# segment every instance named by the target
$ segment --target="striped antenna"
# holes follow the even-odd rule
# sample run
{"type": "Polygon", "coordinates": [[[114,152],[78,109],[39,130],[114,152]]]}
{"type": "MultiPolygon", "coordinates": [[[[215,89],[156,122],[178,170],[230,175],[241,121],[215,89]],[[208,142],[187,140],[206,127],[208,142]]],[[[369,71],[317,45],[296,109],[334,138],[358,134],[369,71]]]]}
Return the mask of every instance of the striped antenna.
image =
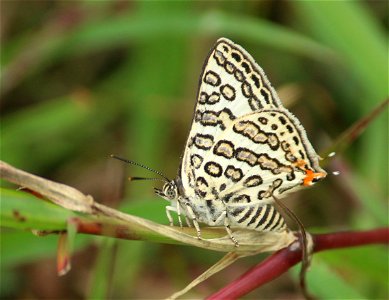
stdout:
{"type": "Polygon", "coordinates": [[[128,180],[131,181],[148,180],[153,181],[165,181],[165,179],[159,178],[155,178],[139,177],[133,177],[132,176],[128,177],[128,180]]]}
{"type": "MultiPolygon", "coordinates": [[[[111,157],[124,162],[130,164],[137,166],[138,166],[154,173],[164,178],[164,180],[169,182],[170,181],[164,174],[149,167],[139,163],[126,159],[119,157],[115,155],[111,154],[110,157],[111,157]]],[[[134,177],[130,177],[129,179],[130,181],[139,180],[143,180],[147,179],[148,180],[157,180],[159,179],[152,178],[134,177]]]]}

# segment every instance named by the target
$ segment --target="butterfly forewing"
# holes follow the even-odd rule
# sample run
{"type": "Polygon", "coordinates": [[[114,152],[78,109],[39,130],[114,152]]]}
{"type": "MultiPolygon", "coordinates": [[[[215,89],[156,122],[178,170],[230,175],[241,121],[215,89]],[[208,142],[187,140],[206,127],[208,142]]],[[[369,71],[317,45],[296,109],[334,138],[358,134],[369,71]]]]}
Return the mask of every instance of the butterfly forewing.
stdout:
{"type": "Polygon", "coordinates": [[[182,165],[181,176],[184,186],[189,184],[187,176],[190,166],[189,162],[191,159],[190,154],[194,144],[200,145],[200,151],[198,146],[193,152],[202,157],[209,148],[208,146],[214,142],[214,137],[218,137],[233,120],[241,116],[263,108],[281,107],[281,104],[276,93],[270,84],[262,69],[256,64],[254,60],[243,48],[227,39],[221,38],[216,43],[214,47],[210,52],[204,65],[199,87],[197,104],[196,104],[192,127],[190,131],[184,155],[184,160],[182,165]]]}

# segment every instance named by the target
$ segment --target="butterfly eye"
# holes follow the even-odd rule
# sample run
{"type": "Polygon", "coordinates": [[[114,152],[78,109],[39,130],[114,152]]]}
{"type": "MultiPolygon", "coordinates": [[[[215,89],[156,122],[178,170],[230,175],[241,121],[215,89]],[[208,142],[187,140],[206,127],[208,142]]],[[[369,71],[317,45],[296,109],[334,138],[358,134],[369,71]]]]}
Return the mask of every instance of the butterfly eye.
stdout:
{"type": "Polygon", "coordinates": [[[165,194],[167,198],[173,200],[171,199],[175,199],[175,193],[173,189],[168,189],[170,190],[167,190],[165,194]]]}
{"type": "Polygon", "coordinates": [[[166,183],[163,187],[163,192],[167,198],[171,199],[175,199],[176,197],[176,190],[174,185],[169,182],[170,183],[166,183]]]}
{"type": "Polygon", "coordinates": [[[167,196],[172,199],[174,199],[176,195],[175,190],[172,188],[170,188],[167,192],[167,196]]]}

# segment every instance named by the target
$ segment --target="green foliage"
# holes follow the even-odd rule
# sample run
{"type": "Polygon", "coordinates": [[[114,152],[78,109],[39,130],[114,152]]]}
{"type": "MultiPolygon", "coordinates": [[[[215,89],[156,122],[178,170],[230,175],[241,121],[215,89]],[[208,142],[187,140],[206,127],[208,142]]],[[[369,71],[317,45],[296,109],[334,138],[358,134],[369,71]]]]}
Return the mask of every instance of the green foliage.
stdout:
{"type": "MultiPolygon", "coordinates": [[[[2,3],[3,38],[1,49],[1,89],[2,105],[0,153],[3,160],[25,170],[75,187],[108,205],[166,224],[164,202],[154,199],[151,182],[127,183],[122,169],[131,175],[150,176],[145,171],[122,165],[108,158],[113,153],[141,162],[164,172],[169,177],[175,176],[192,116],[198,79],[203,61],[217,37],[226,36],[244,46],[261,65],[276,88],[288,83],[304,92],[291,109],[302,121],[317,150],[325,150],[338,135],[388,97],[387,86],[388,81],[386,39],[387,8],[385,2],[334,1],[293,1],[286,5],[271,1],[213,2],[182,1],[92,2],[7,2],[2,3]]],[[[62,286],[57,292],[33,289],[24,283],[36,273],[23,274],[24,268],[44,274],[43,258],[54,257],[57,240],[56,236],[36,237],[24,229],[65,229],[69,212],[26,194],[2,189],[1,197],[1,265],[2,277],[1,298],[31,296],[38,298],[110,297],[136,298],[162,298],[183,287],[182,273],[190,279],[209,266],[197,254],[197,249],[126,241],[93,243],[94,239],[77,236],[77,259],[66,281],[55,278],[55,261],[50,261],[52,268],[50,282],[43,274],[40,285],[62,286]],[[80,276],[92,285],[79,286],[80,276]],[[27,217],[23,223],[16,216],[27,217]]],[[[308,227],[313,224],[321,231],[370,228],[387,225],[388,113],[380,115],[358,140],[336,158],[336,167],[342,170],[340,177],[327,179],[319,188],[297,194],[299,200],[286,202],[308,227]]],[[[387,263],[387,253],[373,247],[321,253],[313,264],[309,280],[311,292],[323,299],[330,297],[329,284],[336,295],[354,298],[387,298],[387,263]]],[[[203,297],[225,284],[224,276],[219,276],[205,284],[193,297],[203,297]]],[[[249,267],[239,262],[225,271],[232,280],[249,267]]],[[[282,290],[267,291],[269,298],[296,291],[290,284],[282,290]]],[[[249,296],[261,297],[262,289],[249,296]]]]}
{"type": "Polygon", "coordinates": [[[24,230],[32,229],[41,230],[66,230],[66,220],[75,214],[63,208],[57,206],[51,203],[40,200],[33,196],[22,192],[18,192],[10,190],[1,189],[1,224],[5,227],[16,228],[24,230]]]}

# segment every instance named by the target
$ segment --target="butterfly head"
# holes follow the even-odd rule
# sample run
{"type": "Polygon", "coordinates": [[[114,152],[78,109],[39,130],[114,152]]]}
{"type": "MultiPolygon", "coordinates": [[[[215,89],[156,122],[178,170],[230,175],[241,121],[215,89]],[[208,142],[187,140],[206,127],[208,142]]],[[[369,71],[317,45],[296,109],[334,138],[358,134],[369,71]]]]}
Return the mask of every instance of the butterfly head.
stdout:
{"type": "Polygon", "coordinates": [[[127,163],[141,167],[156,174],[160,176],[162,178],[156,178],[134,177],[129,177],[130,182],[131,181],[140,180],[159,180],[164,182],[162,189],[155,188],[155,193],[161,197],[169,201],[176,200],[178,199],[178,189],[176,181],[168,179],[164,174],[149,167],[139,163],[126,159],[119,157],[115,155],[111,155],[111,157],[127,163]]]}
{"type": "Polygon", "coordinates": [[[166,181],[162,188],[162,189],[155,188],[155,193],[159,196],[169,201],[174,200],[178,198],[178,190],[177,185],[174,180],[170,180],[172,181],[166,181]]]}

